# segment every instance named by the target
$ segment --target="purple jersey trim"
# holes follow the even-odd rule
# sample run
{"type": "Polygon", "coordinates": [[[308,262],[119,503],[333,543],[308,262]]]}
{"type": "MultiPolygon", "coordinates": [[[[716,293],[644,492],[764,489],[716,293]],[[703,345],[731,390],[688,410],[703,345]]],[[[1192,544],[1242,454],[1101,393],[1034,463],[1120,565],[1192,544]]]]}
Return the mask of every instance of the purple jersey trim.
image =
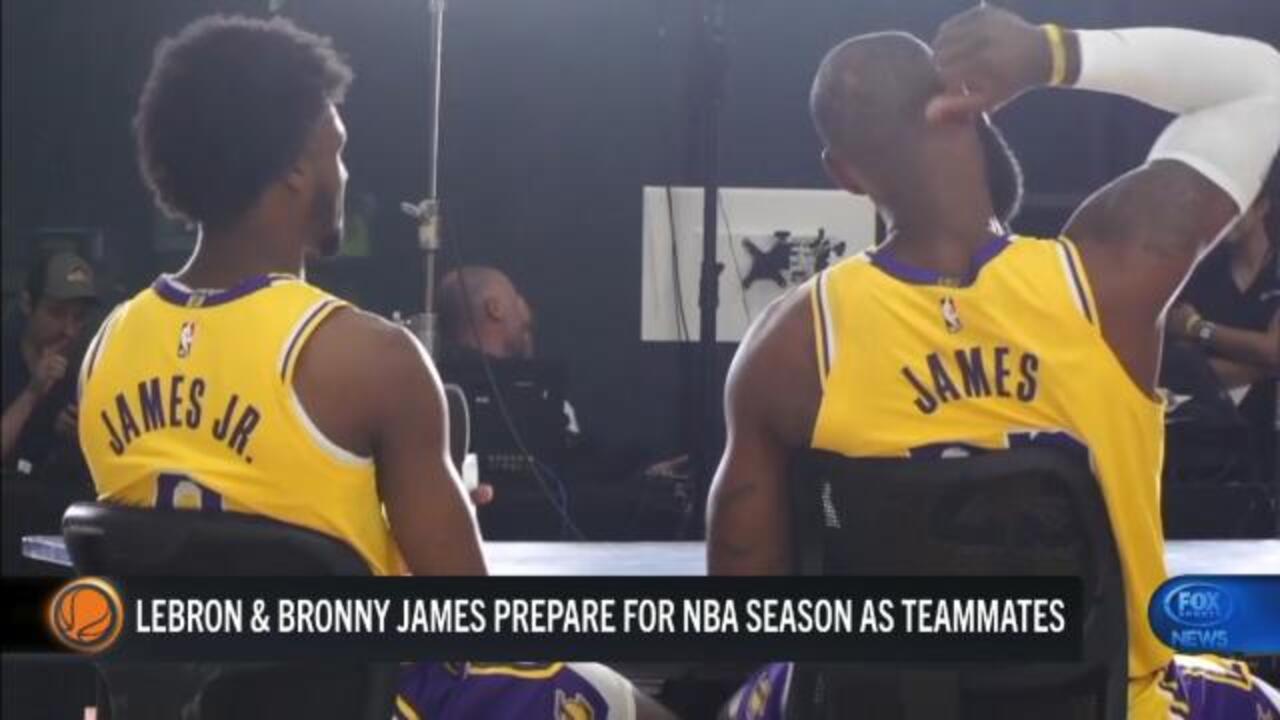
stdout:
{"type": "Polygon", "coordinates": [[[210,292],[189,289],[179,284],[168,275],[161,275],[151,287],[164,300],[173,304],[188,307],[209,307],[224,304],[243,297],[283,279],[291,279],[293,276],[278,274],[269,274],[251,277],[228,289],[210,292]]]}
{"type": "Polygon", "coordinates": [[[1087,320],[1092,324],[1094,321],[1093,314],[1091,310],[1087,293],[1085,292],[1080,272],[1077,268],[1072,249],[1062,239],[1056,241],[1061,245],[1066,256],[1071,282],[1075,293],[1084,311],[1087,320]]]}
{"type": "MultiPolygon", "coordinates": [[[[948,278],[940,273],[908,264],[882,251],[869,253],[872,264],[891,276],[908,283],[927,285],[949,284],[942,282],[948,278]]],[[[960,282],[959,287],[966,287],[973,284],[983,267],[997,256],[1011,244],[1007,235],[993,237],[976,251],[972,259],[970,271],[960,282]]]]}
{"type": "Polygon", "coordinates": [[[317,316],[327,309],[332,307],[339,301],[331,298],[323,301],[313,308],[298,327],[291,338],[289,344],[281,362],[280,371],[280,376],[283,381],[286,377],[288,368],[295,351],[298,346],[298,340],[316,320],[317,316]]]}

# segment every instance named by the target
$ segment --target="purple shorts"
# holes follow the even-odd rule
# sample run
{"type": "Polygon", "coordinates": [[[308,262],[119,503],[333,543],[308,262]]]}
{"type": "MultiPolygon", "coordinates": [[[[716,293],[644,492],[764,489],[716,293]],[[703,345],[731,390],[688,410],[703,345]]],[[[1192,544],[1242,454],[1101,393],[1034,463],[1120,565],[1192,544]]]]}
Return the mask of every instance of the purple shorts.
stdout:
{"type": "Polygon", "coordinates": [[[1207,656],[1178,656],[1164,670],[1157,681],[1157,687],[1168,699],[1171,716],[1196,720],[1280,720],[1280,695],[1263,681],[1252,676],[1246,664],[1242,662],[1207,656]]]}
{"type": "Polygon", "coordinates": [[[406,666],[402,674],[396,702],[395,720],[461,720],[465,718],[491,718],[495,720],[519,720],[525,718],[552,718],[567,720],[632,720],[636,712],[631,683],[608,667],[592,663],[465,663],[423,662],[406,666]]]}
{"type": "MultiPolygon", "coordinates": [[[[1205,656],[1177,656],[1160,674],[1153,692],[1131,707],[1131,720],[1165,719],[1172,717],[1194,720],[1280,720],[1280,693],[1252,675],[1243,662],[1205,656]]],[[[756,671],[732,698],[727,709],[730,720],[782,720],[785,716],[786,695],[790,684],[792,667],[791,663],[772,663],[756,671]]]]}

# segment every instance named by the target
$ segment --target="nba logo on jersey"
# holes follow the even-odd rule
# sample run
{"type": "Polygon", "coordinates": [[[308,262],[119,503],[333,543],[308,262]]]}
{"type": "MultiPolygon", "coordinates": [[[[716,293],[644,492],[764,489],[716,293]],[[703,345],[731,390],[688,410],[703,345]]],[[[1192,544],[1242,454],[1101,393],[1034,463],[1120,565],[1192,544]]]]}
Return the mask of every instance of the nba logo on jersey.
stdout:
{"type": "Polygon", "coordinates": [[[194,339],[195,325],[194,321],[188,321],[183,323],[180,330],[178,348],[177,353],[179,358],[185,358],[189,356],[194,339]]]}
{"type": "Polygon", "coordinates": [[[942,316],[947,329],[951,333],[958,333],[963,327],[955,304],[952,298],[948,296],[943,298],[940,303],[942,316]]]}

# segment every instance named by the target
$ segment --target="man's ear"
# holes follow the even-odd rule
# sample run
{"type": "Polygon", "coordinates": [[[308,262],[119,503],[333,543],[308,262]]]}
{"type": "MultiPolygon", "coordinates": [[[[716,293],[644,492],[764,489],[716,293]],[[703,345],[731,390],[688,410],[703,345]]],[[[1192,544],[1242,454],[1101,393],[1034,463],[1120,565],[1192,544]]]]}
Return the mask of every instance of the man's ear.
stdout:
{"type": "Polygon", "coordinates": [[[825,169],[829,176],[837,186],[855,195],[868,195],[867,191],[848,168],[825,147],[820,155],[825,169]]]}
{"type": "Polygon", "coordinates": [[[501,320],[505,314],[503,304],[498,297],[490,296],[484,300],[483,305],[484,313],[487,318],[494,321],[501,320]]]}
{"type": "Polygon", "coordinates": [[[313,130],[305,142],[299,155],[282,179],[285,186],[293,192],[303,192],[312,182],[312,176],[315,171],[315,165],[313,158],[317,152],[317,133],[313,130]]]}
{"type": "Polygon", "coordinates": [[[975,117],[988,110],[994,111],[985,95],[979,92],[972,92],[961,85],[947,88],[933,96],[926,104],[925,115],[927,123],[938,125],[972,122],[975,117]]]}
{"type": "Polygon", "coordinates": [[[305,153],[298,159],[282,179],[283,182],[288,189],[295,192],[300,192],[306,187],[309,178],[310,170],[305,153]]]}

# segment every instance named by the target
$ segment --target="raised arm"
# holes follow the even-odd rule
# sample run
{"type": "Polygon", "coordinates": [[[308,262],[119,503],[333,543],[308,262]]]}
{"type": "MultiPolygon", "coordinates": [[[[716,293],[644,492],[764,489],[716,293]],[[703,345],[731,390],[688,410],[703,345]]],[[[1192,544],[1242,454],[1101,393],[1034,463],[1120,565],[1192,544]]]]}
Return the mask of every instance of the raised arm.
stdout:
{"type": "Polygon", "coordinates": [[[940,67],[953,84],[970,88],[970,95],[947,97],[932,108],[934,115],[995,108],[1025,90],[1051,84],[1123,95],[1178,115],[1155,143],[1144,165],[1121,176],[1091,196],[1076,212],[1062,232],[1078,245],[1097,302],[1104,335],[1136,383],[1148,390],[1155,384],[1162,313],[1196,263],[1254,198],[1280,143],[1280,55],[1272,47],[1252,40],[1170,28],[1056,32],[1032,26],[1006,11],[983,6],[947,22],[936,42],[940,67]]]}
{"type": "Polygon", "coordinates": [[[346,309],[337,311],[317,329],[302,351],[294,382],[304,407],[325,435],[348,451],[374,459],[379,491],[392,532],[411,573],[418,575],[484,575],[486,571],[475,520],[449,455],[447,418],[441,382],[419,343],[403,329],[373,315],[346,309]]]}
{"type": "MultiPolygon", "coordinates": [[[[67,359],[56,351],[45,349],[29,382],[4,408],[0,429],[0,460],[7,462],[12,454],[17,448],[17,443],[32,414],[43,398],[66,373],[67,359]]],[[[9,360],[13,362],[24,362],[20,357],[9,360]]]]}
{"type": "Polygon", "coordinates": [[[1068,223],[1063,233],[1077,242],[1094,289],[1105,336],[1140,387],[1153,388],[1157,370],[1160,317],[1195,265],[1252,202],[1262,184],[1280,141],[1280,54],[1267,45],[1251,40],[1164,28],[1066,33],[1064,47],[1070,65],[1078,66],[1077,88],[1122,94],[1179,115],[1156,140],[1145,165],[1117,179],[1090,197],[1068,223]]]}
{"type": "Polygon", "coordinates": [[[821,397],[811,312],[806,292],[796,290],[771,305],[752,326],[736,354],[726,383],[725,408],[728,434],[726,448],[713,483],[708,504],[708,572],[715,575],[768,575],[789,573],[791,561],[790,500],[786,485],[789,461],[793,452],[808,446],[821,397]]]}

